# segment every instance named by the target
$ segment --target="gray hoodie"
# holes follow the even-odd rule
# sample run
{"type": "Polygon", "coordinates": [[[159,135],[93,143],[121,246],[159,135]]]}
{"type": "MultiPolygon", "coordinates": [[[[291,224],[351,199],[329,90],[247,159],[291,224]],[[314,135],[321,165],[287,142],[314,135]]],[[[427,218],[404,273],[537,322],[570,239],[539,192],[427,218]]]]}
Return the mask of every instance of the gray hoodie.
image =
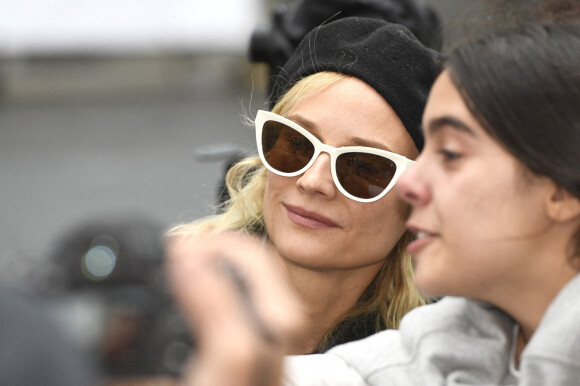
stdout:
{"type": "Polygon", "coordinates": [[[538,328],[522,353],[518,370],[514,364],[517,329],[515,322],[502,311],[488,304],[464,298],[448,297],[434,304],[417,308],[404,317],[399,330],[387,330],[362,340],[335,347],[325,354],[302,356],[293,356],[286,358],[284,384],[300,386],[317,385],[374,385],[379,386],[398,385],[528,385],[533,386],[580,385],[580,275],[576,275],[561,291],[549,307],[538,328]]]}

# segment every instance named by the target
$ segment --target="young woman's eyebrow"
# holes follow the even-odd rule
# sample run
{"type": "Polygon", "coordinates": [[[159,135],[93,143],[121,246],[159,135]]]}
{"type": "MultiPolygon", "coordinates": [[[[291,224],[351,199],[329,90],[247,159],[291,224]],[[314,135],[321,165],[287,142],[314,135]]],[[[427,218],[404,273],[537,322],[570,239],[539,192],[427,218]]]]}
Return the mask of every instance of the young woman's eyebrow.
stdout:
{"type": "Polygon", "coordinates": [[[440,131],[444,128],[450,128],[467,134],[473,137],[476,137],[476,134],[474,130],[466,124],[459,120],[455,118],[448,116],[443,116],[434,119],[428,122],[427,126],[423,129],[425,134],[433,135],[440,131]]]}

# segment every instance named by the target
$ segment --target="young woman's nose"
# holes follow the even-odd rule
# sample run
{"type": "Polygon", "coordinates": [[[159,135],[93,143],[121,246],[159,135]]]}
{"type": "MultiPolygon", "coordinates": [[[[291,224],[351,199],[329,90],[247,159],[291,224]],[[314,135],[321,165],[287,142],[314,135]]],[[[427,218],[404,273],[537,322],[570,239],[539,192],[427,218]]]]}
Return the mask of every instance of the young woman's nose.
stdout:
{"type": "Polygon", "coordinates": [[[423,205],[430,201],[431,197],[431,193],[428,184],[421,177],[421,172],[422,164],[418,162],[408,168],[399,179],[395,187],[399,196],[413,206],[418,206],[423,205]]]}
{"type": "Polygon", "coordinates": [[[331,173],[330,155],[323,152],[318,156],[313,165],[300,176],[297,181],[297,187],[307,193],[318,193],[323,195],[328,198],[333,198],[337,195],[338,190],[333,181],[331,173]]]}

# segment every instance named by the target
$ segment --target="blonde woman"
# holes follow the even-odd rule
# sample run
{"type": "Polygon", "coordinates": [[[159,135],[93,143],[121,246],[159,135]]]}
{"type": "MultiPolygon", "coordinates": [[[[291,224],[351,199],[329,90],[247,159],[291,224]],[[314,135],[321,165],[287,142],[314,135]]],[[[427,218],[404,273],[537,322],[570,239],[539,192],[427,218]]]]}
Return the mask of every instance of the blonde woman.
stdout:
{"type": "Polygon", "coordinates": [[[181,237],[207,231],[219,232],[229,230],[260,235],[271,250],[272,258],[288,279],[301,302],[306,324],[289,349],[294,354],[323,352],[338,344],[362,338],[386,328],[397,328],[400,320],[408,311],[424,303],[413,283],[413,267],[410,257],[405,251],[413,236],[404,229],[409,206],[391,191],[398,178],[418,154],[423,144],[419,124],[429,88],[437,72],[437,55],[425,47],[404,27],[373,19],[346,18],[321,26],[307,35],[281,71],[274,87],[269,111],[259,111],[255,121],[259,157],[248,158],[232,168],[226,177],[231,199],[225,205],[221,214],[176,227],[169,232],[172,237],[181,237]]]}

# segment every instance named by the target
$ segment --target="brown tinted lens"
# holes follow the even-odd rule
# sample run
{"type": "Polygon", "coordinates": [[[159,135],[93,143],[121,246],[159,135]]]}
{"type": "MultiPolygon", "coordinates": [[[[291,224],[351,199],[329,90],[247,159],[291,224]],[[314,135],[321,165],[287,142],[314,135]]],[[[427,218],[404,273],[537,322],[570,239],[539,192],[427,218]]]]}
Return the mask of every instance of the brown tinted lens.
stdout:
{"type": "Polygon", "coordinates": [[[339,155],[336,162],[336,170],[338,179],[341,185],[347,192],[356,197],[367,199],[374,198],[384,191],[391,181],[396,171],[396,164],[389,159],[375,154],[359,153],[353,152],[339,155]]]}
{"type": "Polygon", "coordinates": [[[276,170],[287,173],[295,172],[306,166],[313,156],[314,152],[314,146],[308,139],[298,132],[290,127],[282,123],[274,121],[266,121],[263,127],[262,134],[262,147],[264,156],[269,165],[276,170]]]}

